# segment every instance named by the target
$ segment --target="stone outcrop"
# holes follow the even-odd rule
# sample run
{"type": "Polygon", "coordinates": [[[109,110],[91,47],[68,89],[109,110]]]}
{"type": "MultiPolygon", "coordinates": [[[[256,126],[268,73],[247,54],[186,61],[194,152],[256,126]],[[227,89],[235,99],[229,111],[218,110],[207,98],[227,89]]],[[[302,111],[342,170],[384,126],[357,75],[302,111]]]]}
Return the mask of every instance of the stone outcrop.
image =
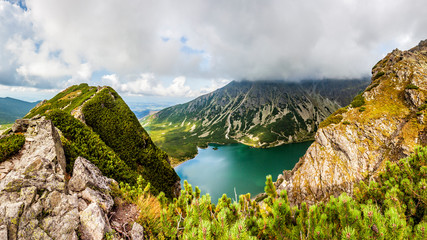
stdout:
{"type": "Polygon", "coordinates": [[[328,199],[330,195],[338,195],[343,192],[352,193],[354,184],[362,180],[372,179],[376,177],[379,171],[384,170],[386,160],[395,161],[412,153],[416,145],[426,145],[426,127],[423,120],[426,113],[427,73],[427,42],[423,41],[416,48],[406,51],[395,50],[378,63],[372,70],[372,82],[363,94],[366,103],[362,106],[349,107],[339,110],[335,115],[342,115],[342,120],[338,123],[333,123],[319,129],[315,136],[315,141],[292,171],[279,176],[277,183],[278,190],[287,189],[290,202],[297,205],[303,201],[310,203],[328,199]]]}
{"type": "Polygon", "coordinates": [[[102,239],[112,231],[108,216],[112,210],[114,203],[111,193],[111,186],[118,184],[113,180],[105,177],[98,168],[87,160],[80,157],[76,159],[71,179],[67,181],[65,169],[66,162],[59,133],[50,120],[42,118],[17,120],[12,131],[25,135],[26,141],[20,152],[0,164],[1,171],[0,176],[0,239],[14,240],[19,239],[62,239],[66,240],[89,239],[102,239]]]}

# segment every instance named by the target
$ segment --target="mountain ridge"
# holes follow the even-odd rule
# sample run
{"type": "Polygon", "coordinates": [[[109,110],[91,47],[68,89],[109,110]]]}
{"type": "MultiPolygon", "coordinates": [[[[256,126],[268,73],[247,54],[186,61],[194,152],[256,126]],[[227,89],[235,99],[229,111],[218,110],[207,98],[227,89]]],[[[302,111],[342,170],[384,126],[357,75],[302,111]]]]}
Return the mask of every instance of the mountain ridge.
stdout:
{"type": "Polygon", "coordinates": [[[287,143],[311,140],[319,123],[342,105],[350,102],[352,97],[367,86],[367,80],[354,80],[345,81],[333,80],[291,82],[271,81],[233,81],[226,86],[213,92],[199,97],[187,103],[169,107],[143,119],[142,124],[150,133],[154,141],[172,157],[183,158],[192,158],[197,152],[196,146],[203,147],[210,142],[225,144],[238,142],[255,147],[271,147],[287,143]],[[172,146],[178,143],[186,150],[179,150],[172,146]]]}
{"type": "Polygon", "coordinates": [[[157,147],[152,141],[150,137],[139,123],[137,118],[120,96],[110,87],[92,87],[85,84],[71,86],[59,93],[51,99],[42,102],[27,114],[25,118],[31,118],[42,115],[50,119],[61,132],[67,161],[67,171],[72,171],[75,158],[81,156],[96,164],[106,176],[134,185],[136,184],[141,175],[145,181],[144,185],[151,184],[151,190],[155,193],[162,191],[169,197],[178,196],[180,189],[179,177],[170,165],[168,155],[157,147]]]}

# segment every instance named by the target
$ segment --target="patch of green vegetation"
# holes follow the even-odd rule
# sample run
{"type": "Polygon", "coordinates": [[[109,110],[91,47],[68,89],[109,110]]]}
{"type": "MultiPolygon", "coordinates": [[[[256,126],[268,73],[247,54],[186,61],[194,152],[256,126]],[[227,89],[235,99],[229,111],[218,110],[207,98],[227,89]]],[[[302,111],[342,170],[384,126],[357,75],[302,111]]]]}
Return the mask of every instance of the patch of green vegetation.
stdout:
{"type": "Polygon", "coordinates": [[[61,92],[51,99],[49,100],[41,106],[37,108],[32,109],[24,118],[32,118],[38,114],[43,115],[49,111],[55,109],[61,109],[68,113],[69,113],[77,107],[81,105],[97,92],[97,87],[92,87],[85,83],[80,84],[72,86],[61,92]]]}
{"type": "Polygon", "coordinates": [[[343,121],[343,125],[349,125],[352,124],[348,121],[343,121]]]}
{"type": "Polygon", "coordinates": [[[11,127],[13,126],[12,122],[11,124],[4,124],[0,125],[0,131],[1,135],[6,135],[11,132],[11,127]]]}
{"type": "Polygon", "coordinates": [[[363,93],[362,93],[358,95],[357,95],[350,104],[352,106],[350,107],[356,108],[364,105],[365,104],[365,100],[363,96],[363,93]]]}
{"type": "Polygon", "coordinates": [[[107,87],[99,92],[84,105],[83,110],[86,122],[115,153],[132,169],[137,169],[142,168],[138,172],[142,174],[143,178],[151,183],[151,185],[154,189],[163,191],[168,198],[173,196],[172,189],[174,184],[179,181],[179,177],[169,163],[167,154],[156,147],[133,113],[117,93],[111,88],[107,87]]]}
{"type": "Polygon", "coordinates": [[[21,134],[11,134],[10,136],[4,137],[0,139],[0,163],[4,161],[9,157],[15,154],[21,149],[25,142],[25,136],[21,134]]]}
{"type": "Polygon", "coordinates": [[[62,132],[63,136],[62,141],[67,161],[67,172],[71,173],[76,158],[80,156],[85,158],[96,165],[101,170],[103,174],[118,181],[122,181],[131,184],[135,184],[138,176],[135,166],[128,166],[110,147],[106,145],[102,139],[87,126],[82,123],[63,110],[56,109],[49,112],[46,116],[48,119],[52,120],[53,124],[62,132]]]}
{"type": "Polygon", "coordinates": [[[346,108],[340,108],[334,112],[333,115],[336,115],[345,113],[349,110],[346,108]]]}
{"type": "Polygon", "coordinates": [[[364,112],[366,109],[366,107],[362,106],[361,108],[360,106],[359,112],[364,112]]]}
{"type": "Polygon", "coordinates": [[[378,86],[379,86],[380,83],[378,82],[374,83],[373,83],[364,91],[369,91],[378,86]]]}
{"type": "Polygon", "coordinates": [[[382,72],[378,72],[372,79],[372,81],[374,81],[379,78],[383,76],[385,73],[381,71],[382,72]]]}
{"type": "Polygon", "coordinates": [[[331,124],[336,124],[340,123],[343,118],[343,116],[341,115],[330,115],[329,117],[324,120],[324,121],[320,123],[319,128],[323,128],[329,126],[331,124]]]}
{"type": "Polygon", "coordinates": [[[409,84],[404,88],[407,89],[419,89],[419,87],[413,84],[409,84]]]}
{"type": "Polygon", "coordinates": [[[417,109],[420,111],[427,109],[427,104],[425,104],[427,103],[423,104],[417,109]]]}

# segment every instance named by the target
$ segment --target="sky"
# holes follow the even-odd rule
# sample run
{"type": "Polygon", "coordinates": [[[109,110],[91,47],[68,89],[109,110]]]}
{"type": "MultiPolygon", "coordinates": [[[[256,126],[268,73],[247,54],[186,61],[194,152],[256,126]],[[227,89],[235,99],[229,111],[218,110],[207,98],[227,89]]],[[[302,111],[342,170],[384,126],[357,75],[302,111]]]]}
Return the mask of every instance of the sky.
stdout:
{"type": "Polygon", "coordinates": [[[129,101],[165,102],[180,103],[217,89],[234,80],[281,80],[292,81],[304,79],[344,78],[357,78],[369,76],[372,66],[389,52],[396,48],[404,50],[411,48],[427,37],[427,1],[422,0],[193,0],[28,0],[0,0],[0,97],[7,96],[32,101],[53,97],[57,92],[69,86],[85,82],[91,85],[110,85],[129,101]]]}

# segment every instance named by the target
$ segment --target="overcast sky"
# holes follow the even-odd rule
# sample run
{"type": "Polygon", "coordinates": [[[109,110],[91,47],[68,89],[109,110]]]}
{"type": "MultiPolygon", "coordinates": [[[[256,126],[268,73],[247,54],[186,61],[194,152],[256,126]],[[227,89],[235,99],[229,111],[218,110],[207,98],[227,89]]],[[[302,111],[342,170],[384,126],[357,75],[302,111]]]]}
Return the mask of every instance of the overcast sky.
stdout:
{"type": "Polygon", "coordinates": [[[280,79],[287,80],[333,78],[356,78],[369,75],[373,65],[394,48],[408,49],[427,37],[427,1],[423,0],[220,0],[150,0],[14,0],[8,1],[0,0],[0,97],[9,96],[30,100],[52,97],[56,92],[70,85],[86,82],[92,85],[111,85],[123,95],[142,96],[147,102],[151,99],[192,98],[220,87],[232,80],[267,80],[280,79]]]}

